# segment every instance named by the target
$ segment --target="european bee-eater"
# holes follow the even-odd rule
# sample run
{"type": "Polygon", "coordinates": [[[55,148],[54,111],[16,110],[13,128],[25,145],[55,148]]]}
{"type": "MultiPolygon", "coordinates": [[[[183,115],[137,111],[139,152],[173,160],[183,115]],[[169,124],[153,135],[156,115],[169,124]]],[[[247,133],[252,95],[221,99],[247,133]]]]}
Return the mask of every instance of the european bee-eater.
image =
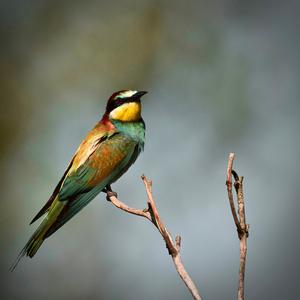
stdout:
{"type": "Polygon", "coordinates": [[[102,118],[88,134],[78,148],[64,174],[58,183],[51,197],[33,219],[30,224],[34,222],[42,216],[47,213],[44,219],[20,253],[15,263],[12,267],[13,270],[21,258],[25,255],[32,258],[42,244],[44,240],[50,236],[76,214],[102,191],[110,190],[110,185],[114,182],[127,171],[129,167],[133,164],[144,147],[145,133],[145,124],[141,116],[141,103],[140,98],[148,92],[142,91],[123,90],[112,94],[108,101],[105,112],[102,118]]]}

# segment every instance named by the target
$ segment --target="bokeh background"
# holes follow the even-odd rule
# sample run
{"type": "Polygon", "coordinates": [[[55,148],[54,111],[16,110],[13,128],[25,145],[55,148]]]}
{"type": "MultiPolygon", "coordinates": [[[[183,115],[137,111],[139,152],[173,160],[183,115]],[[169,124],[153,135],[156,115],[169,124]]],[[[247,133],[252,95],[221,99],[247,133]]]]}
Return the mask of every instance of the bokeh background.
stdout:
{"type": "Polygon", "coordinates": [[[246,299],[295,299],[300,297],[299,268],[299,125],[300,68],[299,1],[232,1],[228,0],[202,1],[115,1],[1,0],[0,5],[0,85],[1,107],[0,111],[1,159],[0,243],[1,247],[0,278],[1,299],[190,299],[190,295],[178,277],[161,237],[149,222],[121,212],[108,203],[102,193],[89,206],[46,241],[33,260],[24,259],[13,274],[7,270],[37,225],[27,224],[48,198],[78,145],[88,131],[101,118],[107,98],[116,90],[127,88],[150,91],[143,101],[143,115],[148,127],[145,151],[134,166],[114,187],[121,199],[132,206],[144,208],[146,199],[140,176],[143,172],[154,180],[154,193],[160,213],[172,234],[182,234],[182,256],[187,269],[197,284],[204,299],[232,299],[236,298],[239,246],[226,194],[225,175],[228,153],[234,151],[237,155],[235,169],[245,177],[245,199],[250,232],[246,274],[246,299]]]}

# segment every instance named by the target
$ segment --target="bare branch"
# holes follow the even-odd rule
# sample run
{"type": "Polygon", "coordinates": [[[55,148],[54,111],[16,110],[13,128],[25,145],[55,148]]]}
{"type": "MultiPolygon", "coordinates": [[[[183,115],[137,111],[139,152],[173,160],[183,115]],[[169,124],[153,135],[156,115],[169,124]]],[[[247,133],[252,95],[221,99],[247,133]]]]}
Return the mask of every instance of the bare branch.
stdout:
{"type": "Polygon", "coordinates": [[[160,218],[152,193],[152,182],[146,178],[143,174],[142,179],[144,183],[148,197],[148,201],[147,201],[150,213],[152,212],[152,223],[157,227],[163,238],[165,240],[166,246],[169,252],[169,254],[173,256],[177,254],[177,251],[176,246],[173,241],[171,236],[168,232],[161,219],[160,218]]]}
{"type": "Polygon", "coordinates": [[[228,162],[226,182],[228,194],[228,197],[234,221],[238,232],[238,236],[240,241],[240,265],[239,272],[238,295],[238,300],[244,300],[244,288],[245,270],[246,262],[247,246],[247,242],[249,226],[246,222],[245,211],[244,197],[243,190],[243,176],[239,177],[237,173],[232,169],[234,157],[235,157],[234,153],[229,154],[228,162]],[[238,219],[234,203],[232,191],[232,182],[231,175],[233,175],[235,181],[234,185],[237,196],[238,207],[238,211],[239,219],[238,219]]]}
{"type": "Polygon", "coordinates": [[[122,210],[131,214],[137,215],[145,218],[151,221],[152,221],[151,218],[150,213],[147,211],[134,208],[132,208],[128,206],[124,203],[119,200],[116,196],[112,195],[108,196],[110,197],[107,197],[112,204],[118,208],[122,210]]]}
{"type": "Polygon", "coordinates": [[[147,208],[143,210],[131,208],[119,200],[115,194],[107,192],[107,199],[114,205],[118,208],[128,213],[136,215],[143,217],[147,219],[157,228],[164,240],[169,253],[172,257],[173,262],[178,273],[190,292],[192,296],[195,300],[200,300],[202,299],[197,288],[189,275],[186,271],[180,256],[181,238],[180,236],[177,236],[175,242],[172,239],[171,235],[167,230],[160,217],[153,197],[152,190],[152,183],[147,177],[143,175],[142,178],[143,183],[144,183],[148,198],[147,201],[147,208]]]}
{"type": "Polygon", "coordinates": [[[232,169],[233,162],[235,155],[234,153],[230,153],[229,156],[227,171],[227,178],[226,182],[228,194],[229,203],[230,203],[231,210],[235,224],[237,228],[238,233],[241,233],[242,229],[239,222],[236,211],[234,203],[233,195],[232,190],[232,177],[231,175],[233,170],[232,169]]]}

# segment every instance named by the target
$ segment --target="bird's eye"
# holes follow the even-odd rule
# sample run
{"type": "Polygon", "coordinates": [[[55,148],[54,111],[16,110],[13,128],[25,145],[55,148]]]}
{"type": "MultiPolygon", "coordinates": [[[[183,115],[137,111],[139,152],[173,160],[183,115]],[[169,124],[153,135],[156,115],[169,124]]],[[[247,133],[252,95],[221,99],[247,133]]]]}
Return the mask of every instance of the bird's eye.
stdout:
{"type": "Polygon", "coordinates": [[[117,106],[121,105],[124,101],[125,100],[121,98],[117,98],[115,101],[115,103],[117,106]]]}

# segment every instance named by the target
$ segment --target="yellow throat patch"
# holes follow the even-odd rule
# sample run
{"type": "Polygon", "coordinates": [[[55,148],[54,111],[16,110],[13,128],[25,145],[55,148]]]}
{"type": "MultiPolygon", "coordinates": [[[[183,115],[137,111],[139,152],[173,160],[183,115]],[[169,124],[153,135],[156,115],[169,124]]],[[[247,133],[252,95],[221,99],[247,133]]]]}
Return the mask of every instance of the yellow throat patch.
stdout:
{"type": "Polygon", "coordinates": [[[131,102],[129,103],[125,103],[111,111],[109,115],[111,119],[117,120],[125,122],[132,122],[140,120],[141,116],[141,103],[135,102],[131,102]]]}

